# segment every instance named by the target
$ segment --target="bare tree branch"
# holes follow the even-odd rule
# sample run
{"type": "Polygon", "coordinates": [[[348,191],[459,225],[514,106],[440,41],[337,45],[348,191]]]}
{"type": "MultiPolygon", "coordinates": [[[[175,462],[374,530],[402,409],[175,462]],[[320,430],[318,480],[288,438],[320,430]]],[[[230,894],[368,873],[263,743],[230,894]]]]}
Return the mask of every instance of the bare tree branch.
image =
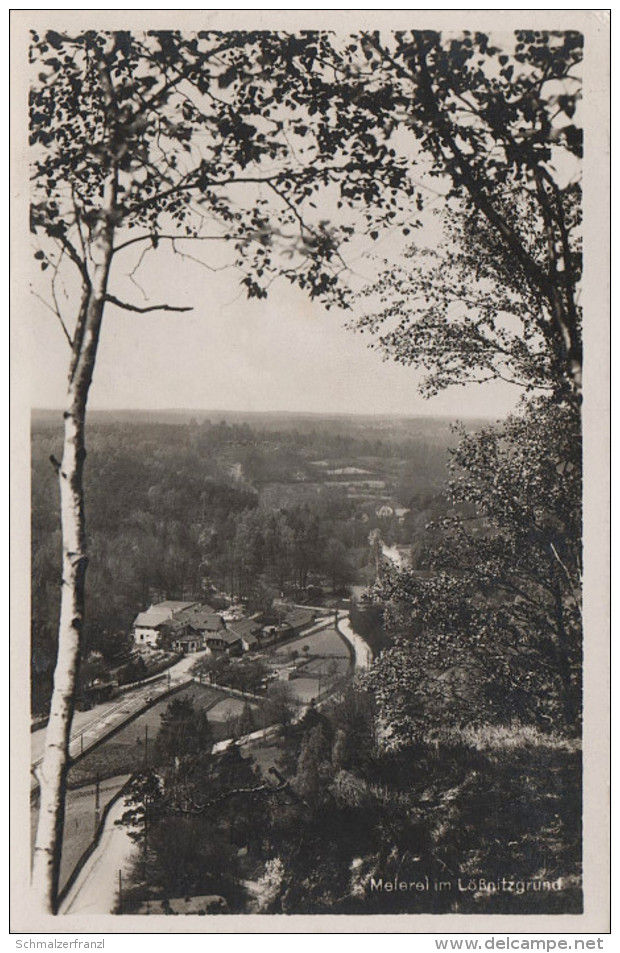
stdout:
{"type": "Polygon", "coordinates": [[[63,320],[58,310],[53,307],[39,294],[32,288],[30,288],[30,293],[35,297],[57,318],[60,323],[65,336],[71,348],[73,348],[73,341],[63,320]]]}
{"type": "Polygon", "coordinates": [[[114,254],[134,244],[145,241],[151,241],[154,247],[159,241],[163,240],[178,241],[182,240],[195,241],[228,241],[232,237],[228,235],[198,236],[186,235],[188,236],[163,234],[155,233],[149,233],[149,234],[130,239],[116,246],[113,250],[114,254]]]}
{"type": "Polygon", "coordinates": [[[211,266],[206,262],[178,248],[174,239],[171,244],[175,254],[182,258],[182,259],[192,261],[210,272],[215,273],[238,267],[232,263],[219,266],[211,266]]]}
{"type": "Polygon", "coordinates": [[[137,306],[121,301],[113,295],[106,294],[105,299],[109,303],[113,304],[122,309],[138,313],[146,313],[159,310],[173,312],[185,312],[192,311],[194,307],[188,306],[173,306],[166,304],[161,304],[144,307],[137,306]]]}

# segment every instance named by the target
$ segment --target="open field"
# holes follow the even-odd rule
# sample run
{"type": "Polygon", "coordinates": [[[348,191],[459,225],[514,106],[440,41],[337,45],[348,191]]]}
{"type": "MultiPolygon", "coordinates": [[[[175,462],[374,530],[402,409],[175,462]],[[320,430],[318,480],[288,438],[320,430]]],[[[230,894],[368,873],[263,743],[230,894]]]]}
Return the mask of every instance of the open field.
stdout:
{"type": "MultiPolygon", "coordinates": [[[[208,720],[211,722],[226,722],[231,719],[240,717],[247,703],[244,699],[232,697],[227,697],[215,704],[208,712],[208,720]]],[[[258,705],[249,704],[254,715],[257,711],[258,705]]]]}
{"type": "Polygon", "coordinates": [[[350,659],[336,656],[328,658],[316,658],[299,667],[299,671],[305,676],[309,675],[325,677],[345,676],[350,666],[350,659]]]}
{"type": "Polygon", "coordinates": [[[187,697],[191,699],[196,710],[207,710],[227,697],[224,692],[207,686],[192,684],[158,703],[133,720],[111,737],[89,752],[70,769],[68,782],[71,787],[93,779],[97,773],[103,778],[126,772],[132,773],[151,761],[152,748],[161,724],[161,717],[173,698],[187,697]]]}
{"type": "Polygon", "coordinates": [[[328,656],[350,658],[349,648],[334,628],[328,628],[315,633],[301,637],[284,645],[276,647],[274,651],[276,655],[289,654],[295,650],[302,655],[304,646],[309,646],[309,656],[328,656]]]}
{"type": "Polygon", "coordinates": [[[306,704],[310,702],[313,698],[317,698],[319,691],[319,678],[309,678],[299,677],[287,683],[291,690],[293,697],[299,702],[306,704]]]}
{"type": "Polygon", "coordinates": [[[295,700],[302,704],[307,704],[312,700],[325,695],[335,680],[343,678],[351,668],[351,654],[348,645],[335,628],[330,627],[275,647],[271,655],[267,660],[275,671],[290,666],[291,653],[298,653],[295,662],[298,674],[287,683],[295,700]],[[303,651],[307,646],[308,652],[303,651]]]}

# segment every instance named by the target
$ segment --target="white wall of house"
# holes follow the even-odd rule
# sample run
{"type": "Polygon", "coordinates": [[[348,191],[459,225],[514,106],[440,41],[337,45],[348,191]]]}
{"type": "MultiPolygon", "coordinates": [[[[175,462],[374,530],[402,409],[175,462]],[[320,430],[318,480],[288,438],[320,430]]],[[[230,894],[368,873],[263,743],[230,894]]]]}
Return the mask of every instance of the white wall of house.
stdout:
{"type": "Polygon", "coordinates": [[[134,641],[137,646],[146,646],[155,647],[159,634],[158,630],[150,627],[138,626],[134,628],[134,641]]]}

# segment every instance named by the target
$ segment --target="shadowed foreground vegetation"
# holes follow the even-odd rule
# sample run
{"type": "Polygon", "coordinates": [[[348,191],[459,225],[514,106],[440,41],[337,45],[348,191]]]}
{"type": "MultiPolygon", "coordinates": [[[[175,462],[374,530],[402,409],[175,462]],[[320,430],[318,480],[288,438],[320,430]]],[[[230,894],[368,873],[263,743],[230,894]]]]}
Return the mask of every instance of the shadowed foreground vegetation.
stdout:
{"type": "MultiPolygon", "coordinates": [[[[390,752],[376,736],[374,705],[369,695],[352,688],[320,712],[312,706],[300,723],[285,729],[274,775],[257,750],[263,769],[234,746],[218,759],[206,754],[173,760],[160,776],[147,775],[135,784],[135,805],[124,817],[141,849],[136,858],[131,885],[120,913],[136,911],[146,899],[223,895],[231,912],[286,914],[479,913],[580,913],[581,761],[577,745],[556,735],[521,727],[450,731],[430,743],[418,742],[390,752]]],[[[188,725],[195,718],[187,709],[188,725]]]]}

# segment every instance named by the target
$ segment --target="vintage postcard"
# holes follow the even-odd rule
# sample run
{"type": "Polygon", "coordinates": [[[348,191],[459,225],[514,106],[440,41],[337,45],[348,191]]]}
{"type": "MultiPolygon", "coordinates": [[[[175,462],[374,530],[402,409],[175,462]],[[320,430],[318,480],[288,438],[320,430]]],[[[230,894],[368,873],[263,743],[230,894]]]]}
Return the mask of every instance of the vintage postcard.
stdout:
{"type": "Polygon", "coordinates": [[[606,933],[609,928],[608,798],[609,498],[609,18],[608,11],[330,11],[19,10],[12,13],[12,663],[12,931],[16,933],[384,932],[403,933],[606,933]]]}

